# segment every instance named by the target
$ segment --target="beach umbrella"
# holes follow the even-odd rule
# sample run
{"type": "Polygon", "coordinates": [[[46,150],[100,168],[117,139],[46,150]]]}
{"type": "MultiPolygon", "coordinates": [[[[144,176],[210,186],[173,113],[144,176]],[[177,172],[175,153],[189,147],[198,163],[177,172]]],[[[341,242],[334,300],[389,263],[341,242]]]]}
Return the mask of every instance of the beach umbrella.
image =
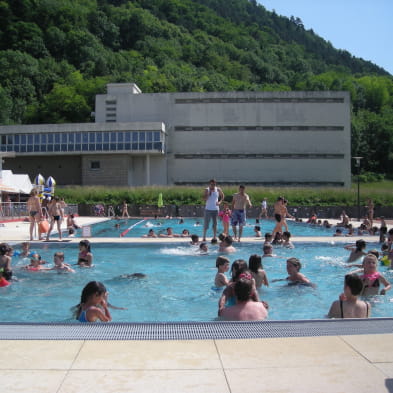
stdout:
{"type": "Polygon", "coordinates": [[[164,206],[163,201],[162,193],[159,193],[158,199],[157,206],[160,208],[164,206]]]}
{"type": "Polygon", "coordinates": [[[37,185],[44,185],[45,183],[45,178],[40,174],[39,174],[35,177],[34,182],[34,184],[37,185]]]}
{"type": "Polygon", "coordinates": [[[46,181],[46,183],[45,183],[47,187],[54,188],[54,187],[56,184],[56,183],[55,179],[51,176],[49,176],[46,181]]]}

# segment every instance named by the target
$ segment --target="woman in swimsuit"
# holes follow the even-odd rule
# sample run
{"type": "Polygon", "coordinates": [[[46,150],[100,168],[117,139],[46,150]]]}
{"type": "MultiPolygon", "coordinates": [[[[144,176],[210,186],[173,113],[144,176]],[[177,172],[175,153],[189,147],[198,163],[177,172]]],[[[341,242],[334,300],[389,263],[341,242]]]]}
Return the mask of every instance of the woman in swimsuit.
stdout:
{"type": "Polygon", "coordinates": [[[358,300],[358,297],[363,289],[363,283],[360,277],[355,274],[346,274],[344,281],[344,292],[340,295],[339,300],[333,302],[330,308],[328,315],[329,318],[369,318],[371,313],[371,307],[369,303],[364,301],[358,300]]]}
{"type": "Polygon", "coordinates": [[[40,199],[39,199],[37,190],[33,189],[30,194],[30,196],[27,202],[27,210],[29,215],[30,225],[29,231],[30,235],[30,241],[34,240],[33,239],[33,233],[35,225],[42,219],[42,215],[40,199]]]}
{"type": "Polygon", "coordinates": [[[99,320],[103,322],[108,322],[112,320],[112,318],[108,308],[108,298],[109,294],[106,289],[104,285],[100,282],[95,281],[91,281],[86,285],[82,291],[80,304],[75,307],[75,318],[81,322],[95,322],[99,320]]]}
{"type": "Polygon", "coordinates": [[[90,242],[87,240],[81,240],[79,244],[79,249],[80,251],[78,255],[78,260],[77,264],[81,267],[91,267],[93,263],[93,254],[91,253],[91,249],[90,242]]]}

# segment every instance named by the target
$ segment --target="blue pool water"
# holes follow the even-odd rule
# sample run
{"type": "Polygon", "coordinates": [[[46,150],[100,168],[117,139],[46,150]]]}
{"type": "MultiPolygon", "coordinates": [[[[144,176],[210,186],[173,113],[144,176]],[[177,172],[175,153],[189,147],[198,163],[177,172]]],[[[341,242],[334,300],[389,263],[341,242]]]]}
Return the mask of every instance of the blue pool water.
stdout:
{"type": "MultiPolygon", "coordinates": [[[[217,247],[210,246],[209,255],[200,255],[194,246],[173,244],[157,245],[92,243],[95,267],[90,269],[76,268],[76,274],[60,274],[53,272],[29,272],[18,269],[29,261],[13,258],[14,275],[19,279],[8,287],[0,288],[0,322],[57,322],[72,321],[70,308],[79,302],[81,290],[88,281],[95,280],[103,281],[110,293],[110,302],[115,306],[128,308],[128,310],[112,310],[113,321],[128,322],[177,321],[210,321],[216,319],[218,300],[221,292],[212,289],[216,272],[215,259],[219,255],[217,247]],[[135,272],[147,274],[145,279],[125,279],[118,276],[135,272]]],[[[292,256],[300,258],[303,265],[302,271],[317,287],[289,286],[282,282],[271,283],[270,287],[260,290],[260,298],[270,303],[269,320],[324,319],[331,304],[342,291],[344,275],[350,271],[344,264],[349,252],[332,242],[331,244],[315,243],[297,243],[295,249],[274,248],[278,258],[264,259],[264,267],[270,280],[287,277],[285,260],[292,256]]],[[[64,250],[68,264],[77,262],[78,244],[47,243],[40,245],[39,251],[43,258],[51,262],[55,251],[64,250]]],[[[372,304],[372,317],[393,317],[393,290],[385,296],[376,296],[370,300],[372,304]]],[[[250,254],[261,253],[262,241],[257,243],[243,243],[237,246],[237,252],[229,255],[231,262],[239,258],[248,260],[250,254]]],[[[393,281],[393,271],[380,267],[381,271],[389,281],[393,281]]],[[[378,248],[378,244],[369,244],[367,249],[378,248]]]]}
{"type": "MultiPolygon", "coordinates": [[[[144,220],[140,219],[130,219],[110,220],[92,225],[91,229],[93,237],[119,237],[126,229],[131,228],[124,237],[140,237],[147,234],[149,229],[153,229],[156,234],[165,233],[167,227],[172,227],[174,233],[181,234],[185,228],[192,234],[203,235],[203,218],[184,218],[184,223],[179,224],[179,219],[158,219],[160,220],[148,219],[144,220]]],[[[292,236],[332,236],[336,229],[334,226],[328,229],[321,226],[314,225],[288,220],[288,226],[292,236]]],[[[260,225],[263,237],[266,232],[272,232],[276,223],[273,219],[265,220],[261,220],[259,224],[255,223],[255,219],[249,219],[243,231],[243,237],[254,237],[254,225],[260,225]]],[[[82,237],[82,229],[76,230],[76,237],[82,237]]],[[[209,239],[212,237],[211,223],[207,235],[209,239]]],[[[222,230],[222,225],[220,221],[218,224],[218,235],[222,230]]],[[[57,238],[56,234],[51,237],[57,238]]],[[[232,234],[232,228],[229,233],[232,234]]]]}

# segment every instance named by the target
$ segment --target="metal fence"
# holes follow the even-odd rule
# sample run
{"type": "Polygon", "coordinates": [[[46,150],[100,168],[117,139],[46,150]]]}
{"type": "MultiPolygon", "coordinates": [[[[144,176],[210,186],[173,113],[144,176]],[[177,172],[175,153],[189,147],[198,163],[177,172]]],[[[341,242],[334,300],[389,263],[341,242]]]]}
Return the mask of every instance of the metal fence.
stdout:
{"type": "MultiPolygon", "coordinates": [[[[0,217],[4,219],[20,219],[24,218],[28,216],[27,206],[27,202],[0,202],[0,217]]],[[[78,204],[68,204],[64,209],[65,215],[74,214],[78,214],[78,204]]],[[[45,207],[43,210],[43,215],[45,216],[47,215],[45,207]]]]}

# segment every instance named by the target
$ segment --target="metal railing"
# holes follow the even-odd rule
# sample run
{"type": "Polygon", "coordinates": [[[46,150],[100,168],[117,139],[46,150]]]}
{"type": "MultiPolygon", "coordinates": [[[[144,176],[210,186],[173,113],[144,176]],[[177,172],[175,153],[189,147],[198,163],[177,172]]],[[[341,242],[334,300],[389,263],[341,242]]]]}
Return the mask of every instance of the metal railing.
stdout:
{"type": "MultiPolygon", "coordinates": [[[[24,218],[28,216],[27,203],[25,202],[0,202],[0,217],[4,219],[19,219],[24,218]]],[[[74,214],[78,214],[78,204],[68,204],[64,209],[65,215],[74,214]]],[[[44,216],[47,216],[47,211],[44,206],[42,212],[44,216]]]]}

